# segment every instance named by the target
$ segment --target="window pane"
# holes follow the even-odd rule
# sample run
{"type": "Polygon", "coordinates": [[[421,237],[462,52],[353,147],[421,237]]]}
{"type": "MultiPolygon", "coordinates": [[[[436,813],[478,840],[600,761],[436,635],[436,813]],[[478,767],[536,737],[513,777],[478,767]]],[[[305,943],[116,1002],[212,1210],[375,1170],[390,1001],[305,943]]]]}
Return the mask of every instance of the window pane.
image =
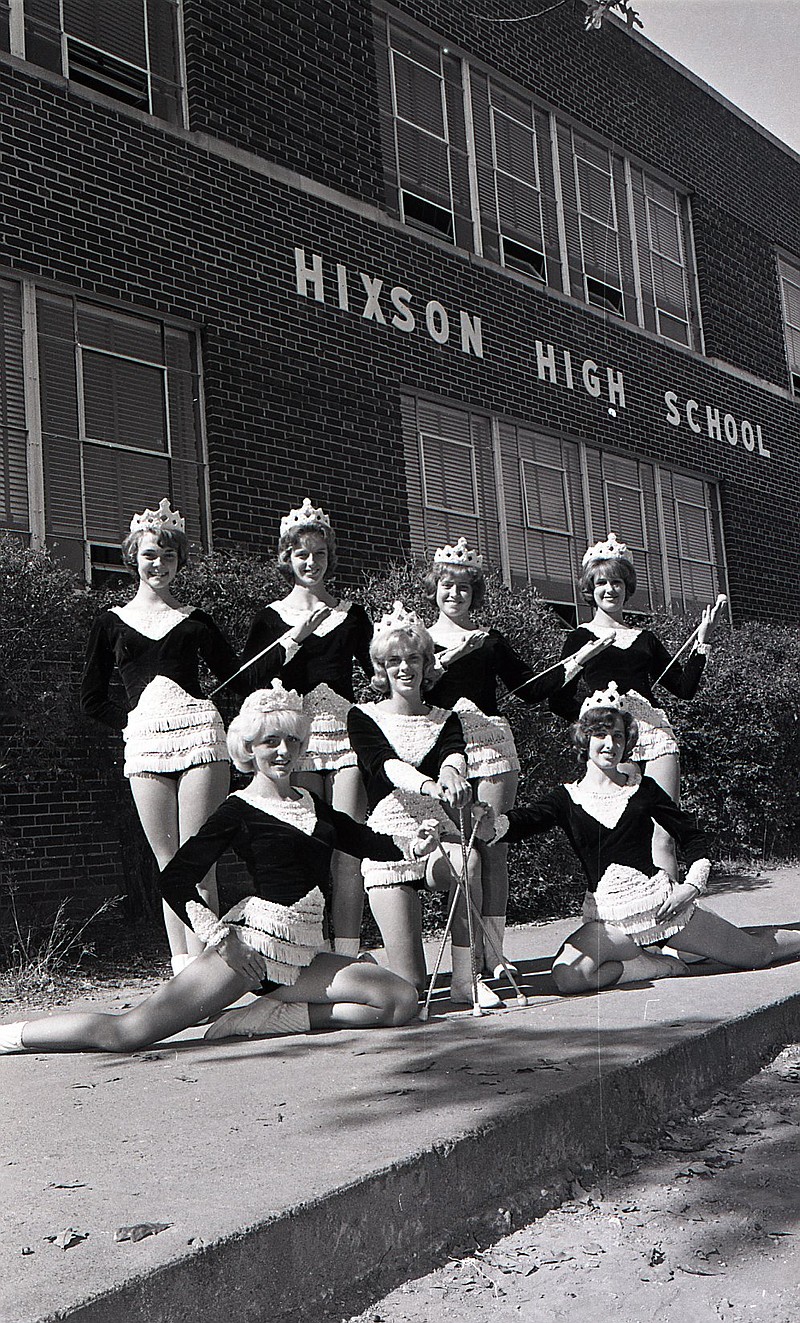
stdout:
{"type": "Polygon", "coordinates": [[[63,0],[64,30],[87,44],[112,53],[139,66],[145,66],[146,60],[143,0],[115,0],[112,5],[105,0],[63,0]]]}
{"type": "Polygon", "coordinates": [[[158,324],[90,308],[84,305],[78,305],[78,334],[82,344],[132,358],[142,359],[148,362],[161,364],[164,360],[161,329],[158,324]]]}
{"type": "Polygon", "coordinates": [[[535,189],[538,183],[537,176],[535,138],[532,132],[508,117],[494,110],[493,117],[496,164],[498,168],[524,181],[535,189]]]}
{"type": "Polygon", "coordinates": [[[128,527],[132,512],[141,510],[147,506],[155,508],[162,497],[170,492],[168,462],[162,458],[112,450],[87,443],[84,450],[86,521],[86,536],[90,542],[117,542],[128,527]]]}
{"type": "Polygon", "coordinates": [[[562,471],[522,460],[521,466],[527,525],[562,532],[569,532],[569,513],[566,503],[562,471]]]}
{"type": "Polygon", "coordinates": [[[395,52],[394,56],[395,88],[398,115],[443,139],[445,133],[441,81],[438,75],[432,73],[395,52]]]}
{"type": "Polygon", "coordinates": [[[160,369],[85,350],[82,354],[85,421],[86,436],[150,450],[166,450],[163,380],[163,373],[160,369]]]}
{"type": "Polygon", "coordinates": [[[423,487],[425,504],[465,515],[477,515],[477,505],[472,462],[472,450],[470,446],[424,435],[421,437],[423,468],[423,487]]]}

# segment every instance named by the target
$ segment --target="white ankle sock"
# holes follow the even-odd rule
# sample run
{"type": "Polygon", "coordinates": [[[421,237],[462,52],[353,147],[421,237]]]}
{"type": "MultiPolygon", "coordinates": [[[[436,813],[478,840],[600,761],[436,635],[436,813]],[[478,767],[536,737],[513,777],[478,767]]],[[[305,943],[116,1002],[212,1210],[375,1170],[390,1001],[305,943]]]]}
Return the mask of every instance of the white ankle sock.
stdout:
{"type": "Polygon", "coordinates": [[[484,969],[493,973],[494,977],[501,977],[504,966],[499,957],[502,956],[506,966],[510,968],[512,973],[516,973],[516,966],[506,959],[503,947],[505,934],[506,916],[489,915],[483,917],[482,921],[485,930],[484,939],[484,969]]]}
{"type": "Polygon", "coordinates": [[[19,1053],[27,1050],[22,1043],[22,1033],[27,1022],[16,1022],[0,1026],[0,1055],[19,1053]]]}
{"type": "Polygon", "coordinates": [[[334,937],[334,953],[343,956],[355,958],[358,956],[360,947],[360,938],[334,937]]]}
{"type": "Polygon", "coordinates": [[[310,1032],[309,1004],[282,1002],[263,996],[243,1007],[224,1012],[214,1021],[204,1035],[207,1040],[231,1037],[259,1037],[278,1036],[310,1032]]]}
{"type": "MultiPolygon", "coordinates": [[[[469,948],[451,945],[453,971],[450,992],[450,1000],[458,1004],[472,1004],[471,957],[469,948]]],[[[503,1004],[502,999],[478,977],[477,982],[477,993],[478,1003],[483,1009],[500,1008],[503,1004]]]]}

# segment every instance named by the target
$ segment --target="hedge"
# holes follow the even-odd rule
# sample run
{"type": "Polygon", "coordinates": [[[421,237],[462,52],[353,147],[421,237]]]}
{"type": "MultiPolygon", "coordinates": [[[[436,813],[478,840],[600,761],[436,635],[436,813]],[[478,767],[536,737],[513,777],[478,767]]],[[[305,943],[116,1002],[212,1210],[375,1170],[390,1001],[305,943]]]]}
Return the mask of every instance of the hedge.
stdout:
{"type": "MultiPolygon", "coordinates": [[[[684,806],[695,812],[713,836],[719,857],[742,859],[792,856],[800,844],[800,751],[797,738],[800,663],[794,629],[751,622],[720,630],[700,693],[690,704],[660,694],[679,734],[682,750],[684,806]]],[[[100,762],[118,790],[122,790],[117,744],[79,714],[77,687],[89,623],[97,610],[130,597],[130,589],[88,590],[56,562],[8,537],[0,538],[0,774],[9,782],[49,780],[66,766],[75,779],[100,762]]],[[[176,583],[178,595],[212,613],[240,647],[255,609],[286,590],[274,564],[231,549],[196,555],[176,583]]],[[[582,887],[579,871],[565,843],[556,835],[512,851],[512,922],[574,912],[582,887]]],[[[476,621],[497,627],[535,668],[558,658],[565,625],[531,588],[511,589],[490,575],[486,602],[476,621]]],[[[562,720],[512,697],[504,704],[522,756],[521,803],[576,773],[562,720]]],[[[154,908],[154,869],[127,792],[114,798],[126,863],[126,885],[131,911],[154,908]]],[[[366,576],[355,594],[375,617],[398,596],[430,622],[436,613],[422,592],[422,565],[402,564],[366,576]]],[[[676,649],[694,627],[696,618],[664,615],[649,620],[669,649],[676,649]]],[[[0,863],[13,884],[13,863],[22,847],[11,826],[0,832],[0,863]]],[[[236,700],[224,698],[223,716],[233,716],[236,700]]]]}

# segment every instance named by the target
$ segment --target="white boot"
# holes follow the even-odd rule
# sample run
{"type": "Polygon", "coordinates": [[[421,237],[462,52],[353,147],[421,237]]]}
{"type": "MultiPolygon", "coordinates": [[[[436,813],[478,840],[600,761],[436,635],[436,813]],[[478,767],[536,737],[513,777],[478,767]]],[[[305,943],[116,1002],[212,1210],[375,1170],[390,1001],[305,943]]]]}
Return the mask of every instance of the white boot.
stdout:
{"type": "Polygon", "coordinates": [[[484,929],[484,961],[483,974],[498,978],[502,977],[504,968],[509,968],[512,974],[517,973],[517,967],[505,957],[503,947],[506,923],[505,915],[492,915],[481,917],[484,929]],[[503,956],[503,963],[499,962],[498,955],[503,956]]]}
{"type": "MultiPolygon", "coordinates": [[[[471,977],[472,966],[470,949],[451,944],[453,970],[450,991],[450,1001],[457,1004],[473,1004],[472,982],[471,977]]],[[[477,995],[478,1005],[483,1009],[497,1009],[503,1006],[502,999],[478,977],[477,982],[477,995]]]]}
{"type": "Polygon", "coordinates": [[[359,956],[360,942],[360,938],[334,937],[334,952],[335,954],[355,959],[359,956]]]}
{"type": "Polygon", "coordinates": [[[263,996],[243,1007],[223,1012],[211,1025],[204,1035],[204,1039],[218,1039],[232,1037],[261,1037],[280,1036],[310,1032],[309,1007],[307,1003],[292,1003],[278,1001],[267,996],[263,996]]]}
{"type": "Polygon", "coordinates": [[[0,1055],[20,1053],[27,1050],[22,1043],[22,1033],[27,1022],[16,1022],[0,1026],[0,1055]]]}
{"type": "Polygon", "coordinates": [[[181,972],[198,957],[185,953],[171,955],[171,965],[173,976],[175,976],[181,972]]]}
{"type": "Polygon", "coordinates": [[[689,972],[687,967],[681,960],[675,957],[643,953],[633,959],[624,961],[622,975],[615,986],[626,983],[655,980],[668,977],[681,976],[689,972]]]}

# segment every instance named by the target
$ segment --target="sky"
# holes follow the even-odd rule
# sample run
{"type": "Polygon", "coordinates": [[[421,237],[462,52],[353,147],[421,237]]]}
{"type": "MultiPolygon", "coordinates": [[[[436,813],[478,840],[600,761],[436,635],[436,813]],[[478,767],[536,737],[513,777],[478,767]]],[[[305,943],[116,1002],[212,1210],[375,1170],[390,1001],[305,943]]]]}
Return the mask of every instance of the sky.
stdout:
{"type": "Polygon", "coordinates": [[[644,23],[643,34],[795,150],[800,153],[800,0],[631,0],[644,23]]]}

